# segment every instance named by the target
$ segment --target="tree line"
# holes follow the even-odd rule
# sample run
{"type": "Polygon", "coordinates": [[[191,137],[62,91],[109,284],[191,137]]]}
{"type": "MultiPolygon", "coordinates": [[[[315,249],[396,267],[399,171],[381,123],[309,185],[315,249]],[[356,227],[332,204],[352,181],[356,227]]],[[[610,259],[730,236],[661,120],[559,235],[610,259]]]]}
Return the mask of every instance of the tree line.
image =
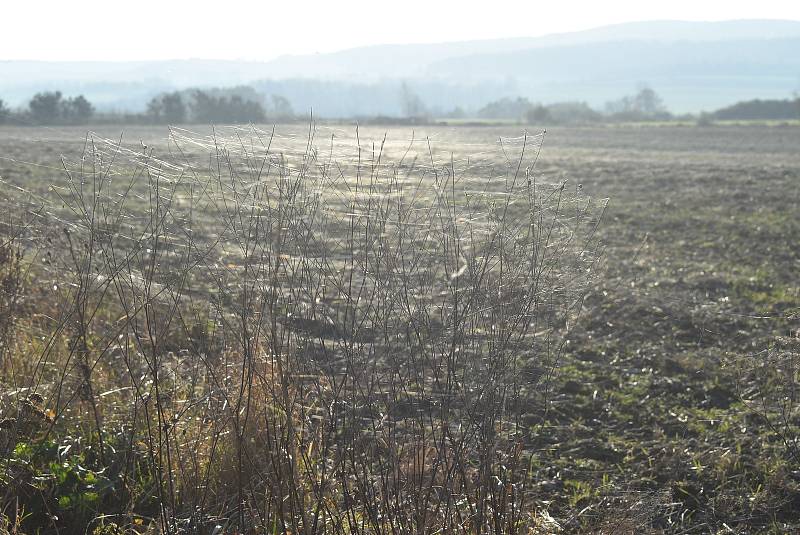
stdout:
{"type": "Polygon", "coordinates": [[[644,87],[634,94],[607,103],[604,112],[594,109],[585,102],[573,101],[548,104],[533,103],[525,97],[505,98],[489,103],[478,111],[478,117],[485,119],[499,119],[514,120],[536,124],[547,123],[556,123],[560,124],[614,121],[668,120],[673,118],[672,114],[668,111],[661,98],[652,88],[644,87]]]}
{"type": "Polygon", "coordinates": [[[28,103],[27,108],[16,111],[9,108],[1,98],[0,101],[0,123],[35,124],[39,125],[84,124],[88,123],[95,113],[95,108],[82,94],[75,97],[65,98],[60,91],[37,93],[28,103]]]}
{"type": "Polygon", "coordinates": [[[191,89],[158,94],[151,99],[143,113],[97,113],[95,107],[82,95],[67,98],[59,91],[40,92],[34,95],[24,108],[13,110],[0,98],[0,124],[37,125],[82,125],[90,122],[160,124],[203,123],[260,123],[270,121],[288,121],[294,119],[294,112],[288,100],[280,95],[272,95],[267,105],[261,97],[251,98],[238,94],[228,94],[224,91],[191,89]]]}
{"type": "MultiPolygon", "coordinates": [[[[287,97],[272,94],[268,99],[251,87],[203,90],[191,89],[162,93],[151,98],[143,113],[97,113],[95,107],[82,95],[67,98],[59,91],[36,93],[23,109],[12,110],[0,98],[0,124],[45,125],[80,125],[89,123],[178,124],[184,123],[221,124],[281,122],[294,120],[295,113],[287,97]]],[[[510,120],[532,124],[566,124],[604,122],[695,120],[703,126],[718,120],[787,120],[800,119],[800,96],[782,100],[753,100],[740,102],[718,110],[697,115],[674,116],[666,107],[661,97],[650,87],[642,87],[635,93],[607,103],[603,112],[584,102],[572,101],[547,104],[535,103],[524,97],[505,97],[488,103],[475,111],[467,112],[458,107],[444,113],[429,109],[423,99],[404,82],[400,92],[400,117],[378,116],[361,119],[385,122],[407,121],[424,124],[435,119],[463,119],[510,120]]]]}
{"type": "Polygon", "coordinates": [[[796,96],[793,100],[789,99],[781,100],[764,100],[758,99],[740,102],[718,110],[711,114],[712,118],[720,120],[773,120],[800,119],[800,96],[796,96]]]}
{"type": "Polygon", "coordinates": [[[218,123],[261,123],[269,121],[289,121],[294,119],[295,115],[291,105],[285,97],[278,95],[272,95],[268,105],[254,98],[247,98],[238,94],[219,94],[197,90],[188,90],[161,94],[150,100],[144,115],[150,122],[160,124],[199,123],[211,124],[218,123]]]}
{"type": "MultiPolygon", "coordinates": [[[[673,118],[666,108],[662,100],[653,89],[644,86],[637,93],[606,104],[605,112],[598,111],[585,102],[577,101],[569,101],[547,104],[535,103],[524,97],[506,97],[487,103],[476,111],[468,112],[459,107],[438,116],[444,119],[464,119],[473,118],[493,120],[509,120],[534,124],[549,123],[563,124],[611,121],[668,120],[673,118]]],[[[402,111],[405,118],[423,119],[436,115],[427,108],[421,98],[403,83],[401,94],[402,111]]]]}
{"type": "Polygon", "coordinates": [[[696,116],[689,114],[677,116],[669,111],[661,98],[652,88],[643,87],[638,92],[607,103],[603,111],[596,110],[584,102],[561,102],[546,105],[532,102],[524,97],[504,98],[488,103],[477,112],[478,118],[510,120],[535,124],[550,123],[557,124],[607,122],[663,121],[694,119],[700,124],[709,124],[717,120],[791,120],[800,119],[800,96],[796,96],[792,99],[776,100],[762,100],[758,99],[740,102],[711,112],[704,112],[696,116]]]}

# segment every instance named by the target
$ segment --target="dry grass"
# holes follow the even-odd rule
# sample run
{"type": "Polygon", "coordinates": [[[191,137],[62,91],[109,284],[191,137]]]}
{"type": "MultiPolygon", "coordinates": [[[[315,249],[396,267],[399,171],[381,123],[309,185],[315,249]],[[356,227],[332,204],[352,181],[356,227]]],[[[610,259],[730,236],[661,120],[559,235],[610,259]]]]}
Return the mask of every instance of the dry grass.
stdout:
{"type": "Polygon", "coordinates": [[[3,511],[12,524],[21,520],[22,529],[76,533],[88,530],[153,528],[168,533],[191,531],[326,533],[381,532],[528,532],[548,521],[529,499],[531,456],[522,419],[542,398],[581,308],[597,256],[594,235],[602,209],[562,184],[542,184],[535,171],[541,135],[504,140],[495,158],[439,158],[429,142],[409,141],[404,151],[379,143],[318,141],[312,126],[303,145],[257,129],[233,129],[205,136],[174,130],[165,154],[89,135],[81,157],[64,160],[62,178],[53,177],[49,190],[21,186],[5,199],[10,219],[3,232],[12,281],[4,291],[4,416],[9,416],[3,511]],[[26,310],[14,308],[18,294],[34,296],[26,310]]]}

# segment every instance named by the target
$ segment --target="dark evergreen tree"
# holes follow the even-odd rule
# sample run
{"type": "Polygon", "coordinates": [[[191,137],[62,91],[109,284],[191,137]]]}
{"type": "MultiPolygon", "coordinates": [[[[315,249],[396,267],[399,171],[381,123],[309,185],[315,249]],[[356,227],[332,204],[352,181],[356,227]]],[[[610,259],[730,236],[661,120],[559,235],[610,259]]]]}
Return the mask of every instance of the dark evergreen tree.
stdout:
{"type": "Polygon", "coordinates": [[[56,124],[62,121],[62,94],[59,90],[54,92],[43,92],[35,94],[29,103],[29,112],[31,121],[36,124],[56,124]]]}
{"type": "Polygon", "coordinates": [[[155,123],[177,124],[186,122],[187,118],[187,107],[182,96],[179,92],[172,92],[163,94],[153,98],[148,104],[147,110],[147,114],[155,123]]]}
{"type": "Polygon", "coordinates": [[[94,113],[94,108],[90,102],[82,95],[68,99],[63,102],[62,111],[65,121],[69,124],[87,124],[94,113]]]}

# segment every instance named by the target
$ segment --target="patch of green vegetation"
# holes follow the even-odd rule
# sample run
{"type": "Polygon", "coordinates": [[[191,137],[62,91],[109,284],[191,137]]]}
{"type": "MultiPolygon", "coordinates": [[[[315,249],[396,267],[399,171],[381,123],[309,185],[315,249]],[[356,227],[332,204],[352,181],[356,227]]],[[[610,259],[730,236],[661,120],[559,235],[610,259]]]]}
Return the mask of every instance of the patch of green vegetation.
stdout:
{"type": "Polygon", "coordinates": [[[15,485],[25,496],[25,514],[33,518],[40,518],[56,515],[63,521],[84,524],[102,512],[115,498],[116,489],[113,481],[104,474],[109,467],[102,467],[98,470],[91,467],[94,463],[84,453],[70,454],[68,445],[60,445],[51,439],[43,441],[22,441],[17,443],[7,460],[5,472],[1,476],[5,485],[15,485]]]}

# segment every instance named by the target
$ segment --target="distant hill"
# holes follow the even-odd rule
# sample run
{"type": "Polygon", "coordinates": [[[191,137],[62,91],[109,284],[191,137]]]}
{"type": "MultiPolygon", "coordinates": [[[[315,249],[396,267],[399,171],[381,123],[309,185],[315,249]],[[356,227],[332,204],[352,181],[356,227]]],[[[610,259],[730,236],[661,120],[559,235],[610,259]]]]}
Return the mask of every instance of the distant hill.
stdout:
{"type": "Polygon", "coordinates": [[[471,111],[501,97],[525,97],[533,102],[584,101],[600,109],[605,102],[634,91],[640,84],[649,84],[660,94],[671,111],[680,113],[714,109],[747,99],[785,99],[800,87],[800,21],[760,20],[718,22],[653,21],[607,26],[584,31],[546,36],[431,44],[385,45],[356,48],[333,53],[282,57],[266,62],[183,60],[152,62],[46,62],[12,61],[0,62],[0,97],[13,105],[21,105],[36,91],[59,89],[68,94],[84,93],[100,109],[142,110],[149,98],[162,91],[194,87],[221,87],[249,84],[265,94],[281,92],[298,112],[313,107],[320,116],[354,116],[380,113],[394,115],[402,113],[401,83],[414,92],[432,111],[446,111],[458,106],[471,111]]]}
{"type": "MultiPolygon", "coordinates": [[[[740,20],[719,22],[656,21],[610,25],[583,31],[532,37],[429,44],[393,44],[362,47],[326,54],[283,56],[266,64],[271,76],[281,78],[304,77],[315,78],[324,77],[339,78],[357,76],[370,80],[375,80],[387,77],[411,77],[435,74],[430,67],[445,60],[480,55],[492,55],[496,56],[535,49],[547,49],[552,53],[554,48],[605,43],[667,43],[691,42],[701,49],[708,43],[719,42],[727,43],[730,50],[738,50],[736,41],[800,38],[800,21],[766,20],[740,20]]],[[[597,54],[590,54],[590,60],[602,64],[604,59],[597,54]]],[[[528,65],[517,65],[517,69],[523,69],[528,65]]]]}

